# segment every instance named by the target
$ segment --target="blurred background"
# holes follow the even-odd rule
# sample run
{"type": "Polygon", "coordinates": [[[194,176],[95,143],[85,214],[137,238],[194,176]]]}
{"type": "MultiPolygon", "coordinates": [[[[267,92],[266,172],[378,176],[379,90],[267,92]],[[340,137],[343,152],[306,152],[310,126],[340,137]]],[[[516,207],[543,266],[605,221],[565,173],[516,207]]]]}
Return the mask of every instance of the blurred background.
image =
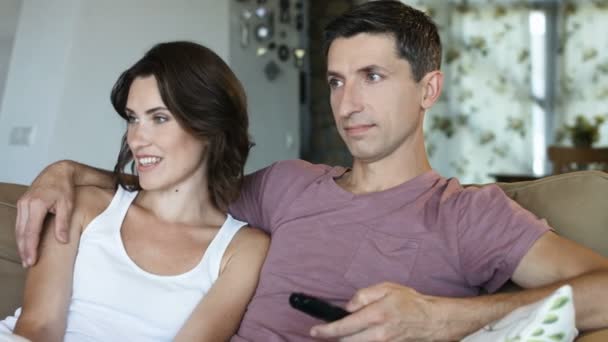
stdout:
{"type": "MultiPolygon", "coordinates": [[[[247,89],[251,122],[251,132],[256,143],[246,169],[250,172],[277,160],[299,158],[319,163],[350,165],[350,158],[334,127],[329,105],[320,32],[330,19],[362,1],[346,0],[45,0],[0,0],[0,182],[29,184],[42,168],[55,160],[72,159],[106,169],[113,168],[125,125],[112,110],[108,93],[119,74],[156,43],[169,40],[192,40],[210,47],[228,62],[247,89]]],[[[608,153],[608,77],[608,0],[546,1],[502,0],[402,0],[428,13],[438,24],[444,48],[442,69],[447,79],[441,100],[425,117],[425,133],[432,166],[444,176],[460,178],[463,183],[483,183],[498,180],[534,179],[556,172],[549,158],[550,147],[563,146],[568,149],[556,153],[608,153]]]]}

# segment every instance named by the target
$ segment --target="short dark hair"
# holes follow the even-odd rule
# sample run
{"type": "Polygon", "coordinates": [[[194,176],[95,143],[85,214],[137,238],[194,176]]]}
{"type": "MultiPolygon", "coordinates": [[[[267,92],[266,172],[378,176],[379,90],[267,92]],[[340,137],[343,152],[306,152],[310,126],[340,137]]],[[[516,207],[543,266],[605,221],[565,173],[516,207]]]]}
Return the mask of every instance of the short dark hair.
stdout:
{"type": "Polygon", "coordinates": [[[416,82],[420,81],[427,73],[440,68],[441,64],[441,43],[436,24],[423,12],[397,1],[387,0],[380,0],[365,3],[355,7],[332,20],[326,27],[324,31],[324,51],[326,56],[333,41],[338,38],[349,38],[361,33],[378,34],[389,34],[395,38],[398,56],[408,61],[410,65],[416,82]]]}
{"type": "MultiPolygon", "coordinates": [[[[252,144],[248,132],[248,117],[245,91],[236,76],[221,58],[207,47],[191,42],[178,41],[157,44],[132,66],[121,74],[111,91],[111,102],[117,113],[126,120],[128,120],[125,110],[130,87],[137,77],[155,76],[162,100],[182,128],[194,136],[209,143],[206,150],[208,186],[212,203],[221,210],[227,210],[229,204],[238,197],[244,173],[244,166],[252,144]]],[[[129,181],[129,176],[125,174],[125,167],[131,162],[131,170],[134,171],[133,155],[127,144],[125,132],[114,172],[117,184],[131,190],[140,190],[140,186],[129,181]]]]}

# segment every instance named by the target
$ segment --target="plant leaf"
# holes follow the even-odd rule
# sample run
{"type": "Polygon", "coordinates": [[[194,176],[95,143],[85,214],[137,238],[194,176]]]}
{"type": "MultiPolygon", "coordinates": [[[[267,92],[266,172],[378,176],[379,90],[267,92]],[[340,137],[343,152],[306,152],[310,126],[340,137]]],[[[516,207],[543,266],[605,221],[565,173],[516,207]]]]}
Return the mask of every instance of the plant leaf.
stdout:
{"type": "Polygon", "coordinates": [[[556,322],[557,320],[558,322],[558,316],[554,314],[550,314],[545,317],[545,319],[541,322],[544,324],[551,324],[556,322]]]}
{"type": "Polygon", "coordinates": [[[562,341],[564,339],[565,335],[563,332],[561,333],[559,333],[551,335],[548,337],[555,341],[562,341]]]}
{"type": "Polygon", "coordinates": [[[543,334],[544,333],[544,329],[540,328],[539,328],[533,332],[532,335],[532,336],[537,337],[543,334]]]}
{"type": "Polygon", "coordinates": [[[556,310],[562,307],[569,302],[569,297],[565,296],[563,296],[558,298],[554,301],[554,302],[550,310],[556,310]]]}

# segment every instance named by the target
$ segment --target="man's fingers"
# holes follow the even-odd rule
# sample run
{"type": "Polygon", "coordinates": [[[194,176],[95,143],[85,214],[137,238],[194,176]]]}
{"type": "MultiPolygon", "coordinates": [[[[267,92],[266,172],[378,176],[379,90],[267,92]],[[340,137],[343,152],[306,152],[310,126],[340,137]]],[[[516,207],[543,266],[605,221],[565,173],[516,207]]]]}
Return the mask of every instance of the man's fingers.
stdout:
{"type": "Polygon", "coordinates": [[[29,267],[34,265],[36,261],[37,257],[37,249],[39,241],[39,232],[26,231],[24,235],[22,243],[23,243],[23,247],[25,251],[25,259],[22,261],[25,263],[24,267],[29,267]]]}
{"type": "Polygon", "coordinates": [[[356,292],[352,299],[346,304],[346,310],[352,312],[359,310],[364,307],[385,297],[388,293],[390,289],[388,284],[382,283],[366,288],[360,290],[356,292]]]}
{"type": "Polygon", "coordinates": [[[23,268],[28,266],[25,261],[27,258],[24,242],[25,223],[28,217],[28,207],[23,198],[17,202],[17,215],[16,220],[15,233],[17,244],[19,256],[22,261],[23,268]]]}
{"type": "Polygon", "coordinates": [[[311,336],[319,338],[334,338],[354,335],[380,322],[381,318],[373,309],[366,308],[362,310],[351,314],[340,320],[326,324],[314,326],[311,330],[311,336]]]}
{"type": "Polygon", "coordinates": [[[26,266],[31,266],[36,262],[37,256],[37,249],[39,240],[39,236],[46,216],[48,211],[48,206],[40,199],[29,200],[28,212],[28,216],[23,229],[23,233],[22,237],[25,251],[25,260],[26,266]]]}
{"type": "Polygon", "coordinates": [[[65,243],[69,242],[69,219],[67,218],[71,217],[72,211],[72,206],[66,201],[58,201],[55,216],[55,225],[54,230],[55,236],[58,241],[65,243]]]}
{"type": "Polygon", "coordinates": [[[329,338],[352,336],[378,324],[382,323],[385,318],[379,301],[385,297],[391,289],[391,283],[382,283],[357,291],[353,297],[346,306],[346,310],[353,313],[342,319],[328,324],[316,326],[311,329],[311,333],[312,337],[329,338]]]}
{"type": "MultiPolygon", "coordinates": [[[[380,341],[393,341],[394,337],[385,326],[375,326],[370,328],[350,336],[344,337],[340,339],[340,342],[357,342],[380,341]]],[[[402,338],[405,336],[401,336],[402,338]]]]}

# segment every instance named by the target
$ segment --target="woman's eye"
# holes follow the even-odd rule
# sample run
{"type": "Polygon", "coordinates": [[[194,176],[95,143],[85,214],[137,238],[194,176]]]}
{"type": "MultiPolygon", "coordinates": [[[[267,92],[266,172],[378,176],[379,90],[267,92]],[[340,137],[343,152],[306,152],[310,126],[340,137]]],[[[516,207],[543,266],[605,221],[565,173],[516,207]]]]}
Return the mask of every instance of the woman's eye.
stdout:
{"type": "Polygon", "coordinates": [[[126,116],[128,124],[129,123],[135,123],[137,121],[137,117],[136,116],[131,114],[127,114],[126,116]]]}
{"type": "Polygon", "coordinates": [[[158,123],[164,123],[168,121],[168,118],[164,116],[155,116],[154,119],[155,122],[158,123]]]}

